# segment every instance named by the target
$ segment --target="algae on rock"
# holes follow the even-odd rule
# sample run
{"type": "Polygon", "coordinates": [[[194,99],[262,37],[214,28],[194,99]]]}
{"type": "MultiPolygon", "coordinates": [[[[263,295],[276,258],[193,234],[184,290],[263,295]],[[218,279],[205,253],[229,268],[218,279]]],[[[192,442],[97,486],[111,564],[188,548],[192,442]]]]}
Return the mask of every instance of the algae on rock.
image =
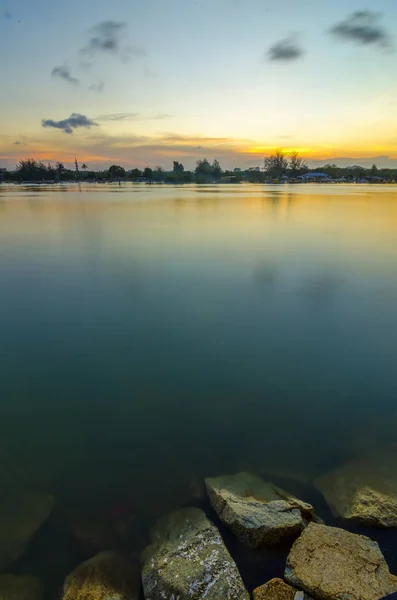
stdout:
{"type": "Polygon", "coordinates": [[[217,600],[221,598],[232,600],[249,600],[249,595],[245,588],[237,568],[226,548],[217,529],[206,517],[202,510],[195,508],[186,508],[175,512],[161,519],[151,534],[152,543],[143,553],[144,564],[142,578],[146,600],[162,600],[167,597],[182,600],[217,600]]]}

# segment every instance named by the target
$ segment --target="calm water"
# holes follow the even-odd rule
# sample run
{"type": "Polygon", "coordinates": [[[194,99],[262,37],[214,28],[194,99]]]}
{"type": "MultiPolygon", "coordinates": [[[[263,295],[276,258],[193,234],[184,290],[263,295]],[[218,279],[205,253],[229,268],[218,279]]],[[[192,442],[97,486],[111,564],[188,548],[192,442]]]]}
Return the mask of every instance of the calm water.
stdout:
{"type": "Polygon", "coordinates": [[[0,186],[0,359],[0,454],[19,465],[28,479],[55,492],[59,514],[112,514],[115,506],[136,516],[135,528],[180,505],[200,501],[202,477],[245,468],[282,477],[309,479],[357,452],[376,446],[381,441],[397,441],[397,368],[397,186],[278,186],[154,187],[129,185],[121,186],[44,187],[0,186]]]}

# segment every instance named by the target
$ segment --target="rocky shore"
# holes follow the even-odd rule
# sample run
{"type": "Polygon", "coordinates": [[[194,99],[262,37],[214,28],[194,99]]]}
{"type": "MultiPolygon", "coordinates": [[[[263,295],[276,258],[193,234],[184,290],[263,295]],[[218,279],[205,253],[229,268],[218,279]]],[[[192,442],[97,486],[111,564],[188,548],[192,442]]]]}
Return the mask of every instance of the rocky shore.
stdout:
{"type": "Polygon", "coordinates": [[[316,506],[257,474],[245,472],[208,478],[195,484],[194,489],[180,505],[152,523],[147,533],[142,534],[138,514],[133,518],[125,507],[116,506],[110,518],[101,518],[92,511],[85,521],[64,515],[57,505],[57,497],[47,490],[37,489],[15,472],[0,465],[0,600],[166,600],[249,600],[378,600],[397,590],[397,576],[392,574],[378,543],[373,538],[379,530],[397,527],[397,478],[395,468],[397,453],[392,447],[367,456],[362,456],[314,479],[312,489],[317,490],[321,513],[317,515],[316,506]],[[76,561],[64,575],[55,595],[37,569],[30,568],[25,558],[49,524],[56,524],[60,532],[65,530],[84,560],[76,561]],[[273,555],[284,565],[281,572],[267,568],[259,585],[253,586],[246,574],[246,566],[240,559],[244,550],[252,563],[271,564],[273,555]],[[324,515],[326,502],[330,510],[324,515]]]}

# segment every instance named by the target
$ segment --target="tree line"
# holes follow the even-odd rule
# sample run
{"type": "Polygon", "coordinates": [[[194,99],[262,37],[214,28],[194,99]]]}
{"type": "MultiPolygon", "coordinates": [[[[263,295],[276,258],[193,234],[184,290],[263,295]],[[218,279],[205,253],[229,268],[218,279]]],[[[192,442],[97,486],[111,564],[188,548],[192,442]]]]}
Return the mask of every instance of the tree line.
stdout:
{"type": "MultiPolygon", "coordinates": [[[[159,166],[154,168],[148,167],[142,169],[134,168],[127,171],[124,167],[114,164],[107,169],[98,171],[90,170],[86,164],[81,164],[81,170],[67,169],[62,162],[43,164],[45,163],[32,159],[21,160],[13,171],[0,169],[0,180],[12,182],[48,182],[87,181],[131,181],[160,182],[181,184],[188,183],[209,183],[225,181],[238,183],[244,181],[255,183],[263,183],[285,179],[296,180],[299,176],[308,172],[308,165],[298,152],[294,151],[287,155],[281,150],[277,151],[264,159],[263,168],[256,167],[243,170],[223,170],[217,158],[211,162],[206,158],[197,161],[195,170],[186,170],[182,163],[174,160],[172,170],[167,171],[159,166]]],[[[340,179],[344,178],[348,181],[356,181],[367,177],[376,180],[377,178],[387,181],[397,181],[397,169],[379,168],[374,164],[370,169],[361,166],[339,167],[334,164],[329,164],[311,171],[325,173],[334,179],[340,179]]]]}

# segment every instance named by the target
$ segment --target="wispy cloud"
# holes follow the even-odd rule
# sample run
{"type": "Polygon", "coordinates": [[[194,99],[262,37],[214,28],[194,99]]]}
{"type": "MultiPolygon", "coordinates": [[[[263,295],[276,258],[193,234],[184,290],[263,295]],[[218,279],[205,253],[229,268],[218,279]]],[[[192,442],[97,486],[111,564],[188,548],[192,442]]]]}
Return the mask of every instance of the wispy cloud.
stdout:
{"type": "Polygon", "coordinates": [[[116,122],[135,121],[158,120],[165,120],[171,118],[171,115],[165,113],[161,113],[153,115],[143,115],[139,113],[112,113],[108,114],[101,115],[96,118],[96,121],[107,122],[116,122]]]}
{"type": "Polygon", "coordinates": [[[69,83],[76,86],[80,84],[80,83],[79,79],[73,76],[72,76],[70,68],[66,65],[62,65],[60,66],[56,66],[52,69],[51,76],[54,77],[60,78],[69,83]]]}
{"type": "Polygon", "coordinates": [[[99,54],[104,54],[120,55],[124,58],[132,56],[144,56],[146,53],[144,46],[134,45],[124,45],[123,43],[127,33],[127,24],[124,22],[116,22],[111,20],[107,20],[99,23],[89,30],[89,38],[87,43],[80,51],[81,54],[92,58],[99,54]]]}
{"type": "Polygon", "coordinates": [[[103,81],[100,82],[96,84],[92,84],[89,86],[89,90],[92,91],[94,91],[100,93],[102,92],[105,86],[105,82],[103,81]]]}
{"type": "Polygon", "coordinates": [[[294,37],[290,36],[279,41],[274,44],[267,52],[267,56],[270,61],[281,61],[288,62],[292,61],[297,60],[303,56],[304,52],[302,48],[298,44],[294,37]]]}
{"type": "Polygon", "coordinates": [[[341,40],[353,42],[360,45],[377,45],[390,50],[393,46],[389,35],[385,28],[380,23],[381,14],[370,11],[365,11],[357,11],[350,15],[344,20],[336,24],[330,29],[330,33],[341,40]]]}
{"type": "Polygon", "coordinates": [[[73,113],[69,118],[58,121],[47,119],[42,119],[42,126],[45,128],[53,128],[62,130],[68,134],[72,134],[75,129],[82,128],[90,128],[94,126],[98,126],[98,123],[84,115],[77,113],[73,113]]]}

